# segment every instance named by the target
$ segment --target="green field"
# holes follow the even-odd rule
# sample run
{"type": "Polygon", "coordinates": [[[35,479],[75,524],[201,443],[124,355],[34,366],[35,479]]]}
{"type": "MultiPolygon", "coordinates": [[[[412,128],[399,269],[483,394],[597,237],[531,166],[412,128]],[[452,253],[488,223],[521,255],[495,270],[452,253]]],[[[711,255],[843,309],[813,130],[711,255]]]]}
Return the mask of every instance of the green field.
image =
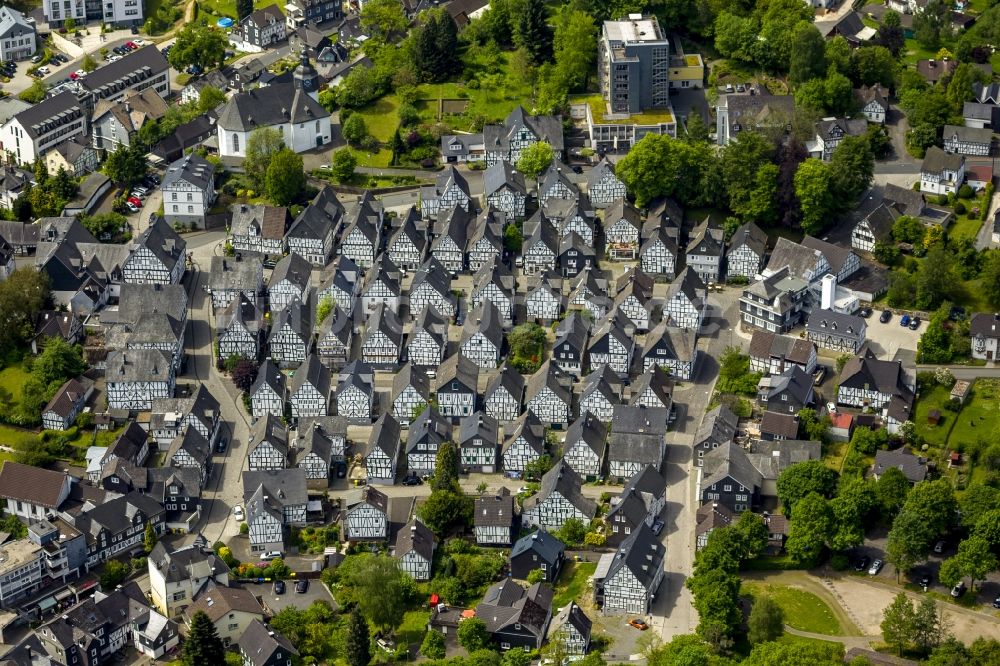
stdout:
{"type": "Polygon", "coordinates": [[[797,630],[826,635],[834,636],[843,634],[843,629],[830,606],[816,595],[795,587],[744,582],[742,589],[751,596],[764,594],[771,597],[783,610],[785,624],[797,630]]]}
{"type": "Polygon", "coordinates": [[[580,562],[570,561],[565,563],[559,578],[556,582],[553,599],[553,609],[562,607],[575,600],[579,600],[586,591],[590,581],[596,569],[596,562],[580,562]]]}
{"type": "Polygon", "coordinates": [[[8,366],[0,371],[0,390],[5,391],[8,397],[12,409],[16,408],[19,403],[21,392],[21,387],[30,376],[19,362],[18,364],[8,366]]]}
{"type": "Polygon", "coordinates": [[[430,616],[429,611],[423,610],[412,610],[405,613],[402,624],[396,629],[395,634],[396,638],[399,643],[412,644],[421,642],[426,631],[430,616]]]}
{"type": "Polygon", "coordinates": [[[215,20],[222,17],[229,17],[236,20],[236,13],[235,0],[197,0],[198,12],[198,19],[209,15],[214,18],[209,21],[210,25],[215,25],[215,20]]]}
{"type": "Polygon", "coordinates": [[[974,241],[983,223],[978,217],[972,218],[966,215],[958,216],[955,221],[948,231],[949,240],[957,241],[966,238],[974,241]]]}
{"type": "MultiPolygon", "coordinates": [[[[87,448],[91,446],[110,446],[121,433],[121,429],[112,431],[98,431],[95,440],[93,431],[78,431],[74,430],[69,431],[73,437],[67,440],[67,444],[75,449],[71,459],[77,462],[83,460],[87,448]]],[[[41,439],[41,433],[33,431],[20,429],[0,424],[0,445],[23,450],[29,450],[45,446],[41,439]]],[[[0,456],[0,460],[11,459],[16,456],[7,452],[0,452],[5,455],[0,456]]],[[[57,437],[65,434],[54,433],[49,437],[57,437]]]]}
{"type": "Polygon", "coordinates": [[[1000,430],[1000,380],[979,378],[974,384],[966,403],[958,413],[947,410],[942,407],[949,401],[950,388],[939,386],[924,390],[916,406],[915,423],[918,433],[932,446],[943,450],[956,448],[960,443],[971,443],[983,439],[991,441],[1000,430]],[[940,410],[941,418],[937,426],[928,423],[928,413],[934,409],[940,410]]]}

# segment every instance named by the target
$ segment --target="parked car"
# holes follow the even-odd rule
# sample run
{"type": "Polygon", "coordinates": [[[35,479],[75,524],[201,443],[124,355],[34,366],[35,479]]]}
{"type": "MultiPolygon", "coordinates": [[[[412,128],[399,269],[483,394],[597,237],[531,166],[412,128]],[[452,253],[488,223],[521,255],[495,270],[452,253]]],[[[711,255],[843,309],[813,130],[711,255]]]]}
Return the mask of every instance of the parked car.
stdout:
{"type": "Polygon", "coordinates": [[[235,519],[241,523],[244,519],[244,515],[243,508],[238,505],[233,508],[233,514],[235,519]]]}
{"type": "Polygon", "coordinates": [[[43,55],[41,54],[35,54],[31,59],[31,63],[36,64],[42,61],[43,55]]]}
{"type": "Polygon", "coordinates": [[[284,581],[280,580],[275,580],[273,586],[273,590],[275,595],[280,595],[285,593],[285,585],[284,581]]]}
{"type": "Polygon", "coordinates": [[[88,75],[86,71],[82,69],[77,69],[79,70],[74,71],[78,78],[84,78],[88,75]]]}
{"type": "Polygon", "coordinates": [[[911,320],[909,324],[910,330],[917,330],[921,324],[921,320],[919,316],[914,316],[911,320]]]}
{"type": "Polygon", "coordinates": [[[279,551],[268,551],[261,555],[261,561],[269,561],[282,558],[282,553],[279,551]]]}
{"type": "Polygon", "coordinates": [[[891,320],[892,316],[892,312],[886,308],[881,314],[879,319],[880,323],[887,323],[891,320]]]}
{"type": "Polygon", "coordinates": [[[414,486],[421,485],[422,483],[421,479],[416,476],[408,476],[403,480],[402,485],[407,486],[414,486]]]}
{"type": "Polygon", "coordinates": [[[651,529],[654,535],[659,535],[662,531],[665,525],[663,521],[659,519],[655,519],[651,529]]]}
{"type": "Polygon", "coordinates": [[[950,593],[952,597],[957,599],[964,595],[966,591],[966,587],[964,581],[961,581],[952,588],[950,593]]]}
{"type": "Polygon", "coordinates": [[[133,189],[142,195],[146,195],[147,194],[149,190],[146,188],[142,186],[137,186],[133,189]]]}
{"type": "Polygon", "coordinates": [[[925,573],[919,578],[919,583],[921,587],[926,589],[931,585],[932,579],[931,575],[929,573],[925,573]]]}
{"type": "Polygon", "coordinates": [[[859,311],[859,315],[863,318],[867,318],[871,317],[872,313],[872,309],[870,308],[863,308],[859,311]]]}
{"type": "Polygon", "coordinates": [[[909,326],[911,319],[909,315],[905,314],[901,317],[900,321],[900,325],[901,327],[905,327],[909,326]]]}
{"type": "Polygon", "coordinates": [[[818,365],[813,375],[814,379],[814,386],[818,386],[821,385],[825,378],[828,371],[827,366],[823,365],[818,365]]]}
{"type": "Polygon", "coordinates": [[[127,200],[127,204],[130,204],[137,209],[141,209],[143,204],[141,200],[135,197],[129,197],[127,200]]]}
{"type": "Polygon", "coordinates": [[[875,559],[872,563],[868,570],[868,575],[876,575],[880,572],[883,567],[884,562],[880,559],[875,559]]]}
{"type": "Polygon", "coordinates": [[[44,76],[49,74],[50,73],[50,69],[46,66],[41,66],[36,70],[38,74],[44,76]]]}
{"type": "Polygon", "coordinates": [[[137,44],[133,41],[127,41],[124,46],[130,50],[135,50],[138,48],[137,44]]]}
{"type": "Polygon", "coordinates": [[[135,205],[130,202],[126,202],[125,206],[127,210],[131,212],[132,213],[138,213],[141,209],[141,207],[135,205]]]}
{"type": "Polygon", "coordinates": [[[224,437],[219,439],[217,444],[216,449],[218,453],[223,453],[227,450],[228,440],[224,437]]]}
{"type": "Polygon", "coordinates": [[[642,631],[646,630],[649,628],[648,624],[644,621],[637,618],[633,618],[628,621],[629,625],[633,627],[642,631]]]}
{"type": "Polygon", "coordinates": [[[994,608],[999,609],[1000,609],[1000,596],[998,596],[994,599],[992,604],[994,608]]]}
{"type": "Polygon", "coordinates": [[[308,591],[309,583],[307,579],[301,579],[296,582],[295,587],[296,593],[303,594],[308,591]]]}
{"type": "Polygon", "coordinates": [[[572,171],[577,174],[582,174],[582,169],[579,165],[575,165],[571,167],[572,171]]]}
{"type": "Polygon", "coordinates": [[[943,554],[946,545],[944,540],[940,540],[936,542],[933,548],[934,553],[939,554],[943,554]]]}
{"type": "Polygon", "coordinates": [[[867,568],[871,559],[867,555],[862,555],[855,563],[854,569],[858,572],[864,572],[867,568]]]}

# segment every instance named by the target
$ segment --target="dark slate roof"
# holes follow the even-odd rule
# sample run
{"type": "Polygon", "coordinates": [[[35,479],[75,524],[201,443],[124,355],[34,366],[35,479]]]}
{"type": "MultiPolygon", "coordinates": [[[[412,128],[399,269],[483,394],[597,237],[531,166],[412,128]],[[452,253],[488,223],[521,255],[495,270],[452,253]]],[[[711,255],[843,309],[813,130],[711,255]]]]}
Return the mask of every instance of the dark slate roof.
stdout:
{"type": "Polygon", "coordinates": [[[366,455],[376,448],[380,449],[387,455],[390,460],[396,460],[398,455],[400,444],[400,436],[401,430],[398,421],[390,414],[386,413],[381,416],[375,424],[372,430],[369,440],[366,455]]]}
{"type": "Polygon", "coordinates": [[[417,287],[425,282],[429,284],[437,293],[450,300],[453,298],[451,292],[451,281],[450,274],[439,261],[434,256],[430,256],[420,267],[415,274],[410,289],[411,295],[417,287]]]}
{"type": "Polygon", "coordinates": [[[268,285],[272,289],[286,279],[302,293],[309,287],[312,270],[312,265],[305,259],[296,253],[291,253],[280,259],[271,274],[268,285]]]}
{"type": "Polygon", "coordinates": [[[561,183],[572,193],[579,194],[579,190],[576,185],[567,175],[571,168],[555,159],[546,170],[539,181],[538,185],[539,199],[545,198],[547,194],[556,184],[561,183]]]}
{"type": "Polygon", "coordinates": [[[803,238],[802,246],[817,251],[825,257],[831,268],[834,273],[839,273],[854,253],[851,249],[830,243],[808,235],[803,238]]]}
{"type": "Polygon", "coordinates": [[[262,265],[258,258],[246,258],[238,261],[234,259],[221,256],[212,256],[209,280],[209,288],[214,291],[240,290],[251,295],[255,295],[260,285],[262,273],[262,265]]]}
{"type": "Polygon", "coordinates": [[[736,516],[727,506],[714,502],[704,504],[697,509],[696,514],[696,535],[700,536],[718,527],[722,527],[727,526],[736,520],[736,516]]]}
{"type": "Polygon", "coordinates": [[[237,93],[226,102],[219,116],[218,126],[226,130],[251,131],[257,128],[290,122],[299,123],[313,122],[323,118],[329,118],[330,114],[320,104],[294,83],[281,83],[237,93]]]}
{"type": "Polygon", "coordinates": [[[532,116],[527,114],[521,105],[514,108],[501,125],[486,125],[483,129],[484,142],[488,151],[492,149],[509,149],[511,138],[521,126],[527,126],[540,140],[548,143],[556,153],[561,152],[564,148],[564,143],[562,123],[558,116],[532,116]]]}
{"type": "Polygon", "coordinates": [[[589,321],[577,312],[570,312],[566,318],[559,322],[556,329],[556,338],[554,346],[559,346],[567,344],[572,348],[582,352],[586,346],[587,336],[590,326],[589,321]]]}
{"type": "Polygon", "coordinates": [[[642,521],[633,532],[621,545],[612,562],[605,579],[606,580],[623,568],[629,570],[639,583],[649,590],[649,586],[653,584],[663,566],[666,551],[665,547],[652,532],[651,527],[642,521]]]}
{"type": "Polygon", "coordinates": [[[600,392],[613,405],[621,401],[620,391],[621,387],[621,380],[606,364],[602,364],[597,368],[592,370],[583,380],[581,394],[581,401],[595,391],[600,392]]]}
{"type": "Polygon", "coordinates": [[[865,329],[867,325],[864,319],[858,316],[839,312],[832,310],[823,310],[819,309],[812,312],[807,320],[806,327],[807,332],[820,334],[827,333],[833,333],[838,335],[854,337],[859,335],[865,329]]]}
{"type": "Polygon", "coordinates": [[[392,381],[391,397],[395,398],[408,386],[412,386],[424,401],[429,401],[430,393],[429,378],[425,372],[414,370],[412,363],[407,362],[395,374],[392,381]]]}
{"type": "Polygon", "coordinates": [[[515,506],[514,498],[506,487],[501,487],[498,495],[481,495],[475,499],[474,522],[476,527],[498,526],[509,527],[513,523],[515,506]]]}
{"type": "Polygon", "coordinates": [[[476,616],[482,619],[486,624],[488,631],[495,632],[511,624],[519,624],[539,637],[543,636],[547,628],[546,622],[549,618],[553,592],[549,584],[537,583],[526,590],[509,578],[491,586],[487,591],[482,602],[476,608],[476,616]]]}
{"type": "Polygon", "coordinates": [[[596,514],[597,507],[594,501],[584,496],[581,491],[583,480],[561,457],[549,471],[542,476],[539,492],[525,501],[525,508],[537,505],[546,500],[553,492],[557,491],[569,502],[585,515],[591,518],[596,514]]]}
{"type": "Polygon", "coordinates": [[[502,445],[502,451],[506,452],[518,438],[522,438],[539,455],[545,453],[544,428],[535,415],[530,412],[525,412],[508,427],[504,428],[505,439],[502,445]]]}
{"type": "Polygon", "coordinates": [[[652,365],[634,383],[631,388],[631,405],[636,405],[647,388],[653,391],[660,403],[668,409],[672,406],[673,400],[672,395],[673,383],[668,372],[656,365],[652,365]]]}
{"type": "Polygon", "coordinates": [[[67,474],[27,465],[7,460],[0,469],[0,497],[7,499],[23,501],[57,510],[59,497],[66,479],[67,474]]]}
{"type": "Polygon", "coordinates": [[[308,342],[311,338],[313,326],[312,317],[312,310],[308,305],[298,298],[293,298],[286,306],[273,317],[273,325],[269,336],[269,340],[273,339],[286,325],[303,340],[308,342]]]}
{"type": "Polygon", "coordinates": [[[524,176],[506,161],[502,160],[489,166],[485,171],[483,177],[485,196],[489,196],[505,186],[509,187],[522,195],[526,196],[527,192],[524,176]]]}
{"type": "Polygon", "coordinates": [[[974,313],[970,320],[970,334],[974,337],[995,338],[1000,339],[1000,315],[989,313],[974,313]]]}
{"type": "Polygon", "coordinates": [[[252,396],[265,384],[271,387],[280,397],[284,398],[285,384],[286,380],[284,375],[278,368],[270,358],[264,360],[259,369],[257,377],[249,392],[252,396]]]}
{"type": "Polygon", "coordinates": [[[186,242],[163,218],[155,215],[154,220],[139,237],[136,242],[136,247],[147,247],[156,257],[160,259],[169,271],[179,261],[183,261],[185,256],[186,242]]]}
{"type": "Polygon", "coordinates": [[[609,437],[609,458],[631,462],[637,462],[661,465],[669,408],[646,407],[631,405],[615,405],[609,437]]]}
{"type": "Polygon", "coordinates": [[[840,375],[839,385],[843,387],[862,388],[867,385],[889,395],[912,396],[910,389],[906,386],[903,368],[901,361],[888,361],[865,357],[853,357],[846,363],[840,375]]]}
{"type": "Polygon", "coordinates": [[[873,470],[876,475],[882,475],[889,467],[894,467],[900,470],[910,482],[915,483],[925,480],[928,471],[925,459],[915,455],[904,448],[889,451],[883,450],[877,451],[873,470]]]}
{"type": "Polygon", "coordinates": [[[112,90],[102,95],[102,87],[107,86],[114,86],[118,81],[134,76],[143,70],[147,70],[147,77],[168,70],[169,66],[165,57],[159,49],[154,46],[146,46],[130,53],[115,62],[108,63],[89,73],[85,78],[81,78],[77,83],[87,90],[92,91],[100,97],[106,97],[112,90]]]}
{"type": "Polygon", "coordinates": [[[35,139],[47,131],[50,124],[60,122],[66,122],[82,117],[84,112],[82,106],[75,95],[69,92],[64,92],[52,97],[49,97],[12,117],[11,120],[17,120],[23,127],[29,138],[35,139]]]}
{"type": "Polygon", "coordinates": [[[731,441],[727,441],[705,453],[704,459],[702,488],[708,488],[728,476],[748,488],[760,488],[763,480],[762,473],[751,463],[746,451],[731,441]]]}
{"type": "Polygon", "coordinates": [[[413,519],[399,530],[396,537],[394,555],[397,559],[412,550],[429,562],[432,560],[435,546],[434,535],[426,525],[417,518],[413,519]]]}
{"type": "Polygon", "coordinates": [[[797,415],[770,411],[765,411],[762,416],[760,424],[760,430],[762,434],[766,433],[781,437],[785,439],[793,439],[797,437],[799,425],[797,415]]]}
{"type": "Polygon", "coordinates": [[[728,248],[728,252],[733,252],[741,247],[746,246],[759,256],[763,257],[765,253],[767,245],[767,235],[762,229],[752,222],[747,222],[735,231],[729,241],[728,248]]]}
{"type": "Polygon", "coordinates": [[[464,444],[476,437],[480,437],[484,442],[491,443],[497,443],[499,429],[497,419],[482,412],[476,412],[461,419],[459,424],[458,439],[459,445],[464,444]]]}
{"type": "Polygon", "coordinates": [[[329,369],[321,363],[318,356],[314,354],[309,354],[304,362],[296,371],[292,379],[290,387],[290,393],[295,394],[303,385],[307,383],[316,388],[321,395],[328,396],[331,384],[331,377],[329,369]]]}
{"type": "Polygon", "coordinates": [[[411,340],[418,330],[424,330],[431,334],[433,338],[439,341],[443,341],[447,339],[448,324],[444,317],[438,313],[437,309],[432,305],[428,305],[421,311],[417,317],[410,335],[411,340]]]}
{"type": "Polygon", "coordinates": [[[443,417],[435,407],[428,404],[409,425],[407,436],[406,453],[414,452],[418,444],[423,443],[441,444],[451,439],[451,423],[443,417]]]}
{"type": "Polygon", "coordinates": [[[523,399],[525,384],[523,376],[509,365],[506,360],[500,365],[500,371],[493,376],[489,381],[484,394],[484,398],[488,399],[494,392],[501,388],[506,389],[511,396],[518,400],[523,399]]]}
{"type": "Polygon", "coordinates": [[[502,320],[499,310],[490,300],[484,299],[479,306],[469,313],[463,326],[460,344],[464,343],[478,333],[480,333],[493,344],[499,353],[502,347],[504,339],[504,334],[502,326],[502,320]]]}
{"type": "Polygon", "coordinates": [[[290,661],[290,656],[299,654],[290,641],[285,636],[262,623],[259,619],[254,618],[237,641],[240,650],[251,666],[263,666],[271,662],[272,658],[278,663],[282,661],[290,661]]]}
{"type": "Polygon", "coordinates": [[[252,449],[262,442],[267,441],[279,451],[287,454],[288,446],[288,430],[280,418],[269,413],[263,417],[259,418],[251,425],[248,442],[248,448],[252,449]]]}
{"type": "Polygon", "coordinates": [[[813,381],[811,376],[804,371],[797,365],[792,365],[779,375],[773,375],[761,379],[758,385],[758,389],[761,397],[768,399],[787,391],[793,397],[795,401],[801,404],[808,404],[812,397],[813,389],[813,381]]]}
{"type": "Polygon", "coordinates": [[[754,330],[749,349],[749,354],[751,358],[767,359],[771,357],[778,357],[797,364],[807,364],[815,345],[807,340],[792,337],[762,330],[754,330]]]}
{"type": "Polygon", "coordinates": [[[822,253],[817,249],[807,248],[804,244],[800,244],[783,237],[779,237],[773,249],[767,265],[768,271],[775,272],[787,266],[791,274],[795,276],[801,276],[805,273],[814,269],[822,253]]]}
{"type": "Polygon", "coordinates": [[[286,237],[322,240],[330,233],[339,228],[343,221],[345,213],[343,207],[337,199],[333,189],[328,186],[324,186],[313,199],[299,214],[287,232],[286,237]]]}
{"type": "Polygon", "coordinates": [[[444,211],[435,225],[437,236],[432,242],[431,247],[432,252],[438,249],[444,239],[451,239],[464,254],[467,246],[467,233],[472,223],[472,215],[464,208],[460,206],[454,206],[444,211]]]}
{"type": "Polygon", "coordinates": [[[306,480],[304,468],[288,468],[277,470],[243,471],[242,476],[245,500],[251,496],[259,487],[264,486],[270,502],[282,507],[291,506],[305,505],[307,501],[306,480]]]}
{"type": "Polygon", "coordinates": [[[165,190],[169,191],[175,183],[186,182],[204,191],[214,188],[214,166],[199,155],[192,152],[171,164],[164,175],[161,186],[165,190]]]}
{"type": "Polygon", "coordinates": [[[657,358],[675,359],[684,362],[692,361],[695,357],[697,340],[695,332],[690,329],[670,325],[669,317],[662,320],[646,335],[646,347],[644,351],[644,355],[655,347],[662,346],[669,352],[665,357],[655,356],[657,358]]]}
{"type": "Polygon", "coordinates": [[[443,361],[439,367],[436,388],[437,392],[447,387],[448,383],[455,379],[459,381],[466,387],[473,391],[477,390],[479,371],[479,366],[461,353],[457,352],[443,361]]]}
{"type": "Polygon", "coordinates": [[[589,618],[575,601],[572,601],[562,608],[552,619],[550,627],[549,636],[554,636],[555,631],[567,624],[571,625],[581,635],[589,639],[592,628],[592,622],[589,618]]]}
{"type": "Polygon", "coordinates": [[[936,146],[931,146],[926,152],[920,169],[920,173],[939,174],[945,170],[951,170],[956,171],[960,169],[965,160],[963,156],[958,154],[947,153],[936,146]]]}
{"type": "Polygon", "coordinates": [[[187,427],[182,434],[175,437],[171,442],[166,453],[166,460],[171,460],[175,454],[182,450],[189,454],[197,462],[204,467],[208,462],[212,452],[211,442],[195,428],[187,427]]]}
{"type": "Polygon", "coordinates": [[[567,450],[578,442],[582,442],[596,454],[599,460],[603,460],[607,445],[608,430],[604,423],[593,414],[587,411],[572,423],[567,430],[563,448],[567,450]]]}
{"type": "Polygon", "coordinates": [[[532,551],[536,552],[544,562],[551,563],[556,562],[565,550],[564,544],[542,528],[518,539],[512,548],[509,556],[511,560],[527,552],[532,551]]]}
{"type": "Polygon", "coordinates": [[[541,392],[543,388],[547,387],[560,399],[567,405],[571,405],[572,395],[569,388],[559,380],[566,375],[549,359],[545,361],[542,365],[528,380],[526,385],[525,400],[529,401],[541,392]]]}
{"type": "Polygon", "coordinates": [[[684,294],[686,298],[697,306],[702,302],[702,294],[706,294],[706,287],[704,282],[699,275],[688,267],[685,267],[676,277],[674,281],[669,285],[666,294],[666,299],[670,300],[679,293],[684,294]]]}

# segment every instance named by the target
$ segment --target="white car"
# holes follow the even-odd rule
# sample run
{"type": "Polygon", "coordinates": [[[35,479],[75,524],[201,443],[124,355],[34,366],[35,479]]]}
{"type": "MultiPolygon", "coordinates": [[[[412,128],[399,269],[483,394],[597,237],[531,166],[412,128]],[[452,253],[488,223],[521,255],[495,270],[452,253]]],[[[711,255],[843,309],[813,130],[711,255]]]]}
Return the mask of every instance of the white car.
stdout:
{"type": "Polygon", "coordinates": [[[241,523],[244,519],[243,507],[237,505],[233,508],[233,512],[234,518],[241,523]]]}
{"type": "Polygon", "coordinates": [[[138,46],[144,46],[148,43],[146,41],[140,38],[135,38],[131,40],[131,41],[138,46]]]}
{"type": "Polygon", "coordinates": [[[37,73],[44,76],[49,74],[50,70],[48,66],[42,66],[36,69],[37,73]]]}
{"type": "Polygon", "coordinates": [[[84,78],[88,75],[86,71],[82,69],[78,69],[75,73],[79,78],[84,78]]]}
{"type": "Polygon", "coordinates": [[[137,207],[130,202],[126,202],[126,207],[130,212],[134,213],[138,213],[141,209],[137,207]]]}

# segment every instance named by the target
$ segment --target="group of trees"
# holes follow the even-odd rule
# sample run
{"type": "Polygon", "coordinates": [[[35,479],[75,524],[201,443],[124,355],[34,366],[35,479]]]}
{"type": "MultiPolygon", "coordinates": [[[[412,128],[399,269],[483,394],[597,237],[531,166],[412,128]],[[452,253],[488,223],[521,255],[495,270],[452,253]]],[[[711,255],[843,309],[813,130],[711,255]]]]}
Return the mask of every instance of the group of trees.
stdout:
{"type": "Polygon", "coordinates": [[[740,579],[738,573],[741,564],[760,555],[766,546],[768,536],[766,527],[758,515],[744,511],[737,522],[711,531],[706,545],[697,554],[692,575],[686,582],[694,597],[694,605],[699,615],[698,634],[701,639],[718,648],[726,648],[732,645],[744,621],[740,603],[740,579]]]}
{"type": "Polygon", "coordinates": [[[446,442],[438,448],[435,466],[435,473],[431,481],[432,493],[418,511],[421,520],[440,538],[447,536],[456,528],[463,529],[472,522],[473,501],[462,492],[458,482],[459,464],[460,462],[458,448],[453,442],[446,442]]]}
{"type": "Polygon", "coordinates": [[[177,35],[176,40],[167,57],[169,64],[175,69],[182,72],[191,65],[196,65],[207,70],[222,66],[225,60],[225,53],[228,47],[227,35],[220,29],[199,23],[189,23],[183,27],[177,35]]]}
{"type": "Polygon", "coordinates": [[[11,213],[18,221],[27,222],[39,217],[59,216],[68,201],[74,197],[79,189],[77,181],[61,167],[54,175],[50,174],[44,161],[38,158],[33,166],[35,184],[27,185],[13,202],[11,213]]]}
{"type": "Polygon", "coordinates": [[[648,135],[638,142],[617,165],[616,173],[634,195],[638,205],[644,206],[657,197],[668,196],[690,206],[728,206],[741,222],[751,221],[766,226],[780,223],[800,227],[808,234],[818,234],[853,205],[872,182],[874,175],[874,157],[869,136],[850,136],[843,139],[834,151],[829,162],[804,157],[804,150],[794,137],[785,137],[783,129],[773,136],[754,132],[742,132],[717,156],[708,142],[692,139],[676,139],[660,135],[648,135]]]}
{"type": "Polygon", "coordinates": [[[544,358],[547,340],[547,334],[544,328],[534,323],[528,322],[515,327],[506,335],[509,348],[509,359],[512,367],[521,373],[530,374],[536,371],[541,365],[544,358]]]}
{"type": "Polygon", "coordinates": [[[925,656],[949,638],[946,619],[933,598],[925,596],[916,607],[906,593],[900,592],[884,611],[881,626],[884,641],[897,650],[899,654],[903,654],[904,650],[915,650],[925,656]]]}
{"type": "Polygon", "coordinates": [[[306,178],[303,168],[302,157],[286,146],[280,133],[274,128],[259,128],[250,133],[247,143],[244,170],[255,191],[265,193],[275,206],[287,206],[297,201],[306,190],[306,178]]]}

